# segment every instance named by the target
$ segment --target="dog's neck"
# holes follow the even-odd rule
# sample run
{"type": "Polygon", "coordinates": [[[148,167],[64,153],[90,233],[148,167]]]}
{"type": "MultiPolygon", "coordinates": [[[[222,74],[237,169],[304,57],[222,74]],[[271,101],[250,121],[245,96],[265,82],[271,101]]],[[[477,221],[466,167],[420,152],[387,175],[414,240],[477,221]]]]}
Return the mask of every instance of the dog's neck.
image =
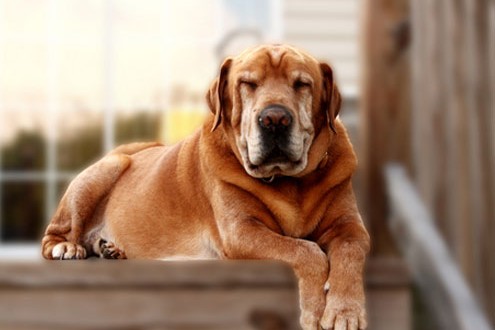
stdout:
{"type": "MultiPolygon", "coordinates": [[[[317,167],[319,169],[321,169],[325,167],[328,161],[328,152],[325,152],[317,167]]],[[[261,178],[260,180],[267,184],[269,184],[273,182],[277,177],[277,175],[273,175],[269,177],[261,178]]]]}

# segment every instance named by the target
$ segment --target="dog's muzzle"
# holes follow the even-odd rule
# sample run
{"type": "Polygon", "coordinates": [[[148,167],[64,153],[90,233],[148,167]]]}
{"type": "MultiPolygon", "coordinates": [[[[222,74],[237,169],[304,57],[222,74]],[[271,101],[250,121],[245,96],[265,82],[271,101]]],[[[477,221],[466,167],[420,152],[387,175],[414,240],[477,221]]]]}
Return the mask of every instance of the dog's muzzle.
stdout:
{"type": "Polygon", "coordinates": [[[289,149],[289,143],[290,135],[293,124],[293,116],[287,108],[281,105],[270,105],[261,111],[258,118],[258,122],[261,135],[262,148],[261,152],[263,156],[259,159],[259,163],[253,165],[293,162],[293,157],[291,152],[289,149]]]}

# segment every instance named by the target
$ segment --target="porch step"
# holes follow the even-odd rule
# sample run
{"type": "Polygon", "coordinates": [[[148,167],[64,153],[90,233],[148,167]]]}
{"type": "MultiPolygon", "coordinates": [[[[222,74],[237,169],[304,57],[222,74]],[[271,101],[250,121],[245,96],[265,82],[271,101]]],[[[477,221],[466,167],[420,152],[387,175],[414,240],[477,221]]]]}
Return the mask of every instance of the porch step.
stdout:
{"type": "MultiPolygon", "coordinates": [[[[292,270],[283,263],[264,261],[149,262],[145,261],[113,261],[90,260],[86,261],[42,262],[3,262],[0,267],[0,329],[18,330],[105,329],[199,329],[204,330],[251,329],[274,330],[298,329],[298,303],[297,286],[292,270]]],[[[396,260],[372,260],[368,263],[366,281],[370,329],[380,330],[395,329],[410,329],[410,304],[409,279],[403,265],[396,260]]]]}

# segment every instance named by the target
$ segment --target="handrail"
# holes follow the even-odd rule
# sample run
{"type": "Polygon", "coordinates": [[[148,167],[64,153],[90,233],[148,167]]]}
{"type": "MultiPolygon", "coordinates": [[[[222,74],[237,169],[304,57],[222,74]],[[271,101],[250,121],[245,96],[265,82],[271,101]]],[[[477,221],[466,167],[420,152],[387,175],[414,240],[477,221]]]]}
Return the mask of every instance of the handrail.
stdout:
{"type": "Polygon", "coordinates": [[[449,252],[446,244],[440,234],[434,226],[434,218],[421,200],[418,193],[401,165],[391,164],[385,168],[385,174],[391,214],[389,224],[396,241],[410,268],[413,278],[422,292],[427,298],[427,303],[437,319],[442,329],[477,330],[488,330],[492,328],[470,289],[458,266],[449,252]]]}

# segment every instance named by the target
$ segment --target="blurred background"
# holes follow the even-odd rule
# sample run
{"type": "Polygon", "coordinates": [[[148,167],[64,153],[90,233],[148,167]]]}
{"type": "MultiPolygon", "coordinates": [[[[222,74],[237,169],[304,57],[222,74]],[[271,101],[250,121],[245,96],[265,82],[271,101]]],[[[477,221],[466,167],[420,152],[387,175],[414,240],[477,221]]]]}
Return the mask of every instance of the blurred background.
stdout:
{"type": "Polygon", "coordinates": [[[227,55],[235,55],[246,48],[263,42],[284,41],[302,46],[321,58],[335,64],[344,93],[356,96],[358,77],[358,1],[333,1],[331,5],[316,1],[316,8],[307,7],[304,2],[294,1],[189,0],[185,1],[148,0],[144,2],[100,0],[81,1],[75,0],[62,1],[0,0],[0,174],[1,192],[0,235],[2,243],[35,242],[51,215],[68,182],[82,169],[116,146],[129,141],[158,140],[168,144],[177,142],[200,124],[208,111],[204,101],[206,91],[217,72],[219,65],[227,55]]]}
{"type": "Polygon", "coordinates": [[[131,141],[158,140],[168,144],[176,142],[199,126],[207,112],[204,95],[225,56],[238,53],[248,46],[269,42],[286,42],[305,49],[333,66],[344,98],[341,118],[346,123],[360,160],[360,166],[354,182],[360,206],[373,241],[372,260],[393,260],[404,267],[409,275],[402,275],[411,313],[404,329],[484,329],[465,325],[472,317],[488,327],[495,321],[495,14],[495,2],[491,0],[432,1],[424,0],[180,0],[0,0],[0,260],[35,260],[39,258],[39,239],[68,183],[82,169],[119,144],[131,141]],[[463,310],[475,310],[474,315],[464,315],[463,310]]]}

